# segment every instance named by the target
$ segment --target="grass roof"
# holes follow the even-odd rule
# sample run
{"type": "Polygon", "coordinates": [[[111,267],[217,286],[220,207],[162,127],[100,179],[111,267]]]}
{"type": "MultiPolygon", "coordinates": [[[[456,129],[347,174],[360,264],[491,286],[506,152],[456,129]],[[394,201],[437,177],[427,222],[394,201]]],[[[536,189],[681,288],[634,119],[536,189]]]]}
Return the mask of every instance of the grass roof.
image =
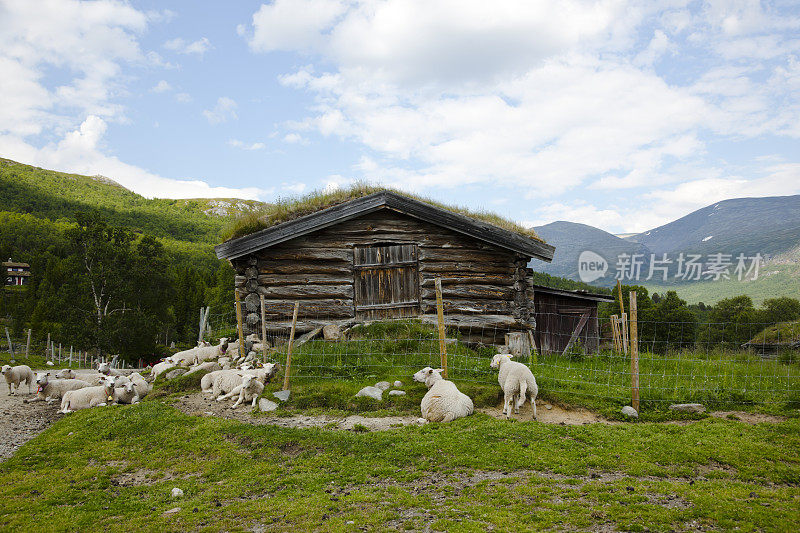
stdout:
{"type": "Polygon", "coordinates": [[[800,321],[795,321],[791,322],[785,322],[770,326],[766,328],[755,336],[749,342],[753,344],[779,344],[800,341],[800,321]]]}
{"type": "Polygon", "coordinates": [[[476,211],[457,206],[446,205],[427,198],[390,188],[371,185],[366,183],[357,183],[352,186],[331,191],[314,191],[301,197],[280,199],[271,204],[255,205],[234,218],[223,230],[222,235],[224,241],[244,236],[327,208],[382,191],[390,191],[481,221],[492,224],[506,230],[543,242],[533,229],[526,228],[514,222],[487,211],[476,211]]]}

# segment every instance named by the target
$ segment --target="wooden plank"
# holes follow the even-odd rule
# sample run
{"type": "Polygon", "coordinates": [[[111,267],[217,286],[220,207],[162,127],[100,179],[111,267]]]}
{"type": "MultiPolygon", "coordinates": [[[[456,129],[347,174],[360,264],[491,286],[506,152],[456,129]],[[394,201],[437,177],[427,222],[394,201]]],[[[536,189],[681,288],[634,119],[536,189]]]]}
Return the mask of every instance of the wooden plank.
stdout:
{"type": "MultiPolygon", "coordinates": [[[[302,300],[301,316],[305,318],[346,318],[354,316],[353,300],[344,299],[332,299],[328,300],[302,300]]],[[[274,300],[266,299],[267,311],[267,319],[272,320],[284,318],[291,316],[293,311],[294,300],[274,300]]]]}
{"type": "Polygon", "coordinates": [[[578,337],[588,321],[589,315],[588,311],[581,316],[579,321],[568,342],[561,355],[565,355],[569,349],[573,344],[578,337]]]}
{"type": "Polygon", "coordinates": [[[310,284],[294,285],[260,286],[257,293],[269,299],[322,299],[326,298],[341,299],[352,299],[354,295],[354,291],[352,281],[348,283],[339,285],[320,285],[310,284]]]}
{"type": "Polygon", "coordinates": [[[444,316],[442,298],[442,287],[438,278],[435,287],[437,299],[437,320],[439,339],[441,366],[443,370],[443,377],[447,380],[447,352],[445,338],[445,333],[444,316]]]}
{"type": "Polygon", "coordinates": [[[353,280],[352,274],[344,276],[339,275],[315,274],[262,274],[258,276],[259,285],[266,286],[300,285],[303,284],[326,285],[337,285],[352,284],[353,280]]]}
{"type": "Polygon", "coordinates": [[[631,363],[632,406],[638,412],[640,407],[639,390],[638,342],[637,303],[637,295],[636,291],[630,291],[629,296],[630,311],[631,315],[630,322],[630,341],[631,363]]]}
{"type": "Polygon", "coordinates": [[[444,261],[442,262],[424,262],[420,264],[420,272],[426,273],[432,276],[451,277],[456,277],[463,273],[505,274],[511,277],[516,269],[513,264],[462,262],[444,261]]]}
{"type": "Polygon", "coordinates": [[[262,363],[266,364],[267,341],[266,318],[266,312],[265,299],[263,295],[260,295],[261,324],[262,326],[262,335],[261,339],[262,343],[262,363]]]}
{"type": "MultiPolygon", "coordinates": [[[[515,292],[513,287],[507,287],[491,285],[475,285],[461,286],[452,285],[442,288],[442,293],[444,298],[482,299],[503,300],[512,300],[515,292]]],[[[423,288],[422,293],[422,299],[432,299],[436,298],[436,291],[428,288],[423,288]]]]}
{"type": "Polygon", "coordinates": [[[293,262],[291,261],[276,261],[272,262],[266,262],[258,268],[261,275],[296,274],[308,274],[340,276],[343,275],[352,275],[352,266],[339,263],[333,265],[320,263],[320,264],[293,262]]]}
{"type": "Polygon", "coordinates": [[[283,386],[283,390],[289,390],[291,364],[292,348],[295,334],[300,302],[295,302],[293,313],[292,323],[288,345],[283,386]]]}
{"type": "Polygon", "coordinates": [[[435,277],[429,277],[424,278],[420,285],[424,288],[431,288],[435,286],[435,280],[440,278],[442,286],[453,285],[471,285],[475,284],[484,285],[494,285],[509,286],[513,283],[513,279],[508,276],[492,275],[488,275],[482,272],[469,273],[465,272],[459,274],[461,275],[433,278],[435,277]]]}
{"type": "Polygon", "coordinates": [[[449,248],[425,246],[420,248],[419,255],[419,259],[423,261],[469,261],[474,260],[483,261],[500,262],[504,263],[513,261],[513,254],[498,249],[490,250],[483,250],[471,248],[454,247],[449,248]]]}
{"type": "MultiPolygon", "coordinates": [[[[444,312],[448,314],[511,314],[513,307],[513,303],[508,301],[486,300],[476,300],[452,299],[444,301],[444,312]]],[[[423,299],[420,306],[423,313],[436,312],[436,301],[432,299],[423,299]]]]}
{"type": "MultiPolygon", "coordinates": [[[[527,324],[520,322],[509,316],[505,315],[446,315],[444,321],[445,325],[460,328],[493,328],[516,329],[521,330],[530,328],[527,324]]],[[[433,325],[438,325],[438,318],[436,314],[425,314],[420,317],[423,323],[433,325]]]]}
{"type": "Polygon", "coordinates": [[[259,253],[259,258],[263,261],[304,261],[346,262],[351,263],[353,258],[352,252],[349,248],[337,247],[299,247],[283,245],[279,248],[270,248],[263,250],[259,253]]]}

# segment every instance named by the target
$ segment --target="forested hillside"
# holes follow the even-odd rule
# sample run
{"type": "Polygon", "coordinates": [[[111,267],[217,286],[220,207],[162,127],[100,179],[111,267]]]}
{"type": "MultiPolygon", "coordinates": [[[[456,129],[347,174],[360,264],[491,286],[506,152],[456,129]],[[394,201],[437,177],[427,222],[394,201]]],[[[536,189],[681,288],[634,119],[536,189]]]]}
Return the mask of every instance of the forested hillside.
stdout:
{"type": "Polygon", "coordinates": [[[220,232],[237,212],[254,207],[258,202],[229,199],[172,200],[143,198],[107,178],[61,173],[0,159],[0,257],[30,263],[33,282],[24,290],[4,290],[0,296],[0,315],[18,336],[30,326],[36,337],[44,338],[48,332],[61,341],[80,347],[133,356],[159,352],[156,340],[164,344],[174,341],[188,343],[197,337],[199,307],[210,304],[218,313],[231,311],[233,274],[228,264],[215,258],[213,247],[220,239],[220,232]]]}

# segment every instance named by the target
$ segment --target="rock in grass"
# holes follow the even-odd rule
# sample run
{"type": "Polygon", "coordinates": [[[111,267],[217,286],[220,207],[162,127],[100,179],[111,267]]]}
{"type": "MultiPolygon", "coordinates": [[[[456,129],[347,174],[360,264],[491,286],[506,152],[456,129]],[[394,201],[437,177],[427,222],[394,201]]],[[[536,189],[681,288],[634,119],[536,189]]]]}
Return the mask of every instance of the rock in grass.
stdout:
{"type": "Polygon", "coordinates": [[[187,373],[188,370],[179,368],[171,370],[165,374],[165,378],[168,380],[178,377],[186,373],[187,373]]]}
{"type": "Polygon", "coordinates": [[[260,398],[258,402],[259,411],[265,412],[269,411],[273,411],[278,408],[278,404],[275,403],[265,398],[260,398]]]}
{"type": "Polygon", "coordinates": [[[355,396],[358,397],[367,397],[372,398],[376,400],[382,400],[382,396],[383,390],[379,388],[371,386],[366,386],[359,391],[355,396]]]}
{"type": "Polygon", "coordinates": [[[184,493],[180,488],[176,487],[172,489],[171,494],[172,498],[178,498],[183,497],[184,493]]]}
{"type": "Polygon", "coordinates": [[[333,324],[329,324],[324,326],[322,331],[324,340],[329,341],[339,341],[342,337],[342,332],[340,326],[333,324]]]}
{"type": "Polygon", "coordinates": [[[387,393],[391,396],[399,396],[406,395],[406,392],[401,390],[392,390],[387,393]]]}
{"type": "Polygon", "coordinates": [[[279,400],[282,401],[286,401],[289,399],[290,395],[290,391],[288,390],[280,390],[282,391],[273,392],[273,396],[279,400]]]}
{"type": "Polygon", "coordinates": [[[394,380],[393,386],[396,388],[400,388],[404,385],[403,384],[401,381],[397,380],[395,382],[394,380]]]}
{"type": "Polygon", "coordinates": [[[382,391],[388,390],[391,386],[390,382],[384,381],[380,381],[375,384],[375,388],[377,388],[381,390],[382,391]]]}
{"type": "Polygon", "coordinates": [[[674,404],[669,406],[669,410],[690,413],[704,413],[706,409],[702,404],[696,403],[690,403],[686,404],[674,404]]]}
{"type": "Polygon", "coordinates": [[[638,412],[632,407],[630,406],[626,406],[622,408],[621,413],[626,416],[629,417],[638,418],[638,412]]]}
{"type": "Polygon", "coordinates": [[[165,515],[171,515],[177,513],[182,509],[178,507],[167,510],[162,514],[165,515]]]}

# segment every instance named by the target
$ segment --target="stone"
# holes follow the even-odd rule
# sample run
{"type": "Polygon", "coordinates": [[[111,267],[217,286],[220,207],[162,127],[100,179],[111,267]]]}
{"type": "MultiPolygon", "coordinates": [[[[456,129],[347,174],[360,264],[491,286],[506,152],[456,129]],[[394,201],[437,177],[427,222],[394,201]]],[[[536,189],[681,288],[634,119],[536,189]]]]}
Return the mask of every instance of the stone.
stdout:
{"type": "Polygon", "coordinates": [[[172,489],[171,494],[172,498],[178,498],[183,497],[184,493],[181,489],[176,487],[172,489]]]}
{"type": "Polygon", "coordinates": [[[324,340],[329,341],[338,341],[342,339],[342,334],[340,326],[333,324],[325,325],[322,330],[323,334],[324,340]]]}
{"type": "Polygon", "coordinates": [[[273,392],[273,396],[279,400],[282,401],[286,401],[289,399],[290,395],[290,391],[288,390],[283,390],[281,391],[273,392]]]}
{"type": "Polygon", "coordinates": [[[690,413],[704,413],[706,409],[702,404],[696,403],[690,403],[686,404],[674,404],[669,406],[669,410],[690,413]]]}
{"type": "Polygon", "coordinates": [[[395,382],[394,380],[393,386],[396,388],[400,388],[404,385],[403,384],[401,381],[397,380],[395,382]]]}
{"type": "Polygon", "coordinates": [[[176,507],[168,510],[163,513],[163,515],[171,515],[179,512],[181,509],[180,507],[176,507]]]}
{"type": "Polygon", "coordinates": [[[638,418],[638,413],[633,407],[629,406],[626,406],[622,408],[621,413],[626,416],[636,418],[638,418]]]}
{"type": "Polygon", "coordinates": [[[388,390],[391,386],[390,382],[384,381],[380,381],[375,384],[375,388],[377,388],[381,390],[382,391],[388,390]]]}
{"type": "Polygon", "coordinates": [[[278,408],[278,404],[269,400],[265,398],[260,398],[258,402],[259,411],[264,412],[273,411],[278,408]]]}
{"type": "Polygon", "coordinates": [[[187,373],[188,370],[180,368],[175,369],[171,370],[165,374],[165,378],[168,380],[175,378],[184,374],[187,373]]]}
{"type": "Polygon", "coordinates": [[[552,410],[553,406],[550,404],[546,404],[545,407],[548,410],[552,410]]]}
{"type": "Polygon", "coordinates": [[[382,396],[383,390],[376,387],[368,386],[361,389],[355,396],[358,397],[367,397],[372,398],[376,400],[382,400],[382,396]]]}
{"type": "Polygon", "coordinates": [[[388,395],[393,396],[399,396],[406,395],[406,392],[401,390],[393,390],[389,391],[388,395]]]}
{"type": "Polygon", "coordinates": [[[48,366],[54,366],[54,363],[51,361],[47,361],[46,364],[48,366]]]}

